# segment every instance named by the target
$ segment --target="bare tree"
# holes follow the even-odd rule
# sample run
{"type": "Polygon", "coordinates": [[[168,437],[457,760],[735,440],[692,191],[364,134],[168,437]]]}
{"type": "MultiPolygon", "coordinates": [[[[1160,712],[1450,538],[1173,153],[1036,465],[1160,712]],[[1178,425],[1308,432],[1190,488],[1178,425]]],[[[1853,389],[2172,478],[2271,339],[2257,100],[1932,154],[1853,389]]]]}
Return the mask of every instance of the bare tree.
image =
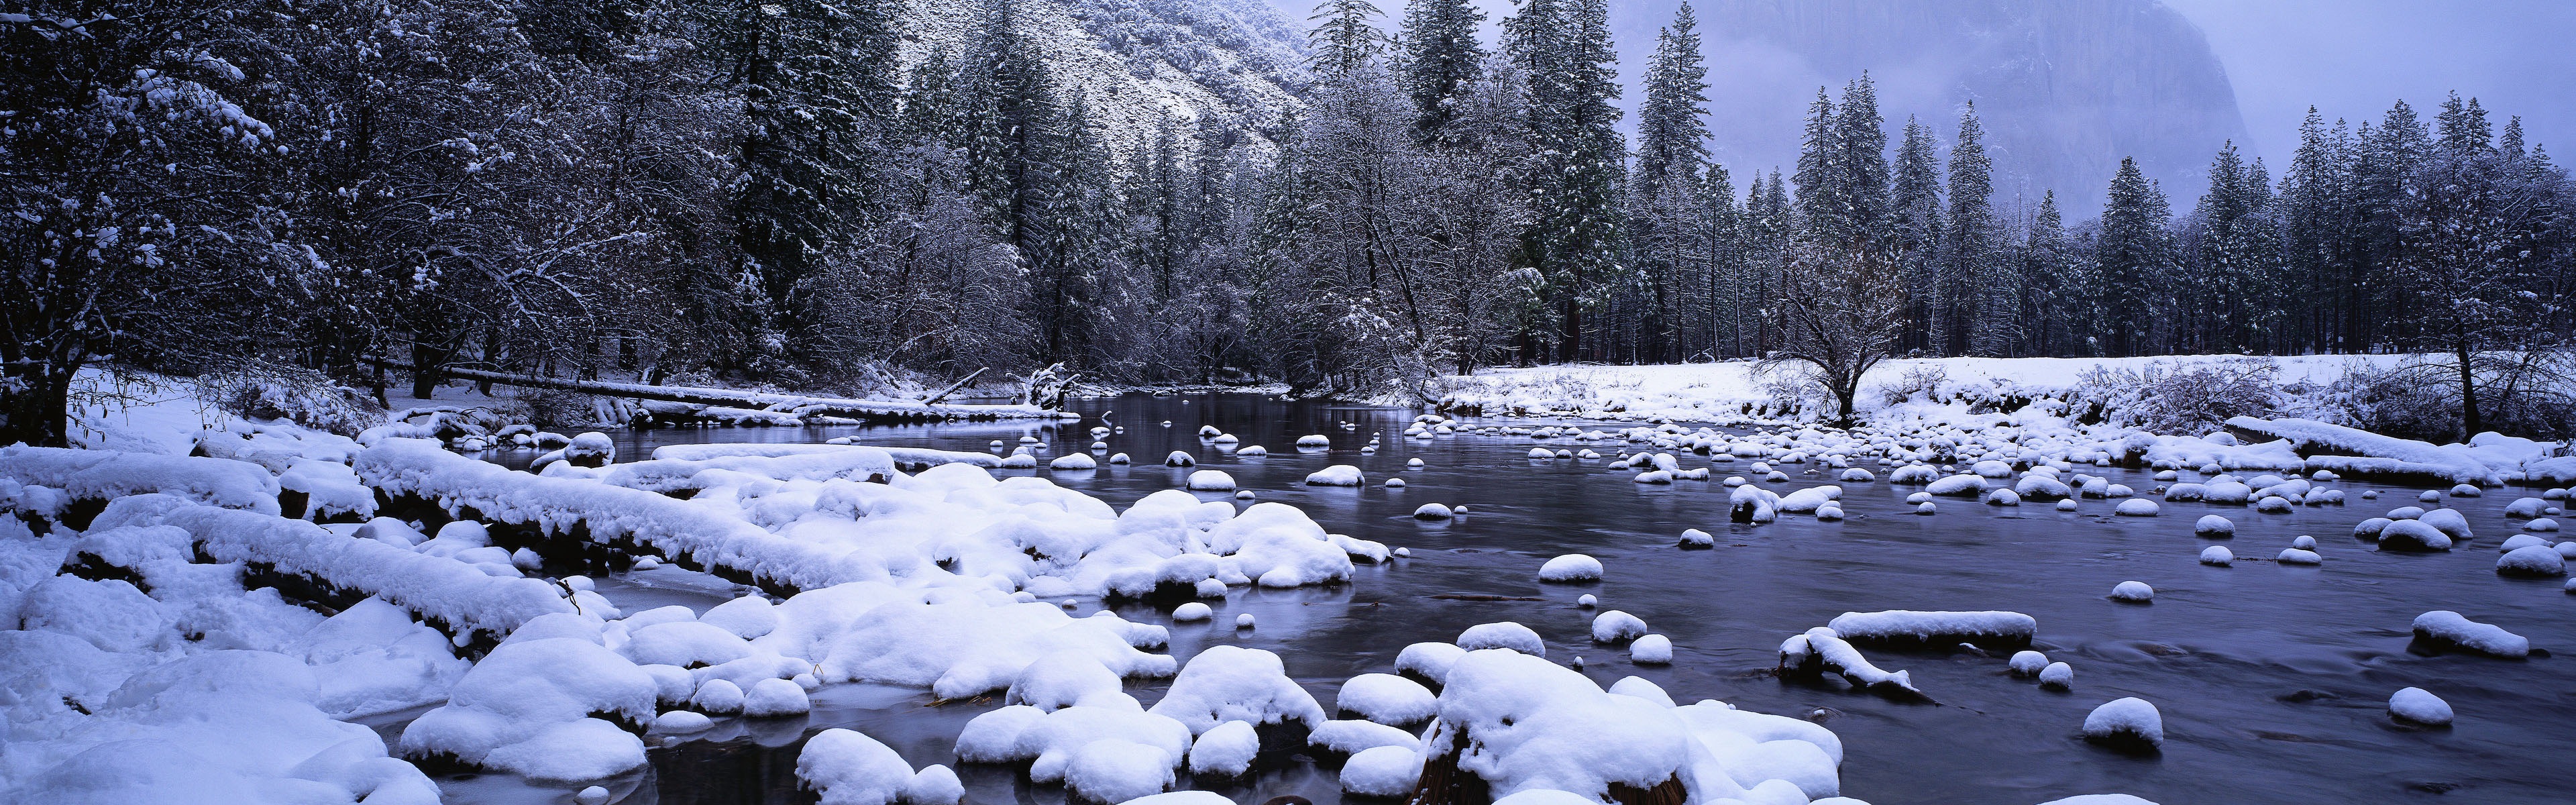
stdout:
{"type": "Polygon", "coordinates": [[[1837,422],[1851,424],[1861,379],[1870,369],[1892,356],[1904,326],[1905,290],[1901,281],[1902,252],[1894,247],[1871,242],[1866,236],[1831,242],[1808,237],[1791,248],[1781,284],[1763,315],[1776,336],[1775,347],[1763,356],[1760,369],[1802,371],[1838,403],[1837,422]]]}

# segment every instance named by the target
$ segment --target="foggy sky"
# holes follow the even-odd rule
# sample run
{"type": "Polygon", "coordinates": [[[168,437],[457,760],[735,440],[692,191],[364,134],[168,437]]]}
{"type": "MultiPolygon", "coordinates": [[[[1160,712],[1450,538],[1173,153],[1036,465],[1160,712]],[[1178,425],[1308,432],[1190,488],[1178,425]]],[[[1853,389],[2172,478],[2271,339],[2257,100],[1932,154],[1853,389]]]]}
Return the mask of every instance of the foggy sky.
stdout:
{"type": "MultiPolygon", "coordinates": [[[[2532,143],[2576,143],[2576,28],[2576,0],[2162,0],[2202,28],[2233,83],[2250,137],[2247,150],[2276,162],[2285,159],[2296,147],[2298,126],[2311,103],[2328,119],[2377,120],[2396,98],[2404,98],[2428,119],[2450,90],[2479,98],[2500,130],[2507,116],[2522,115],[2532,143]]],[[[1612,29],[1619,32],[1623,83],[1642,73],[1648,42],[1631,41],[1630,31],[1651,31],[1664,20],[1630,18],[1647,0],[1611,0],[1612,29]]],[[[1775,94],[1795,105],[1758,113],[1796,121],[1815,87],[1778,87],[1775,94]]],[[[1302,28],[1314,5],[1303,0],[1270,0],[1302,28]]],[[[1489,15],[1488,40],[1492,38],[1491,22],[1510,13],[1512,0],[1477,0],[1489,15]]],[[[1379,0],[1389,29],[1399,25],[1405,0],[1379,0]]],[[[1622,105],[1633,106],[1637,93],[1632,87],[1622,105]]],[[[1723,63],[1726,54],[1710,53],[1712,64],[1723,63]]]]}
{"type": "Polygon", "coordinates": [[[2500,131],[2507,116],[2522,115],[2531,141],[2550,144],[2576,143],[2576,16],[2576,4],[2564,0],[2164,0],[2201,26],[2229,72],[2258,151],[2282,160],[2296,147],[2298,126],[2309,104],[2317,105],[2326,118],[2377,119],[2401,96],[2428,118],[2452,89],[2480,99],[2500,131]]]}

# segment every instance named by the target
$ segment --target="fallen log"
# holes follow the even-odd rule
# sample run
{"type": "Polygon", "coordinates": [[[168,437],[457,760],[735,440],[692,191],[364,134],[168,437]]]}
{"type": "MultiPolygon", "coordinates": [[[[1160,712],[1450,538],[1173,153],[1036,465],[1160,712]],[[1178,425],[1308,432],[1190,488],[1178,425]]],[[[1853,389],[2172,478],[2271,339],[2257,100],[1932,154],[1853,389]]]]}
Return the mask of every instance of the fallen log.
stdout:
{"type": "MultiPolygon", "coordinates": [[[[834,417],[873,422],[1074,418],[1078,415],[1032,405],[977,405],[888,400],[851,399],[714,388],[575,380],[516,374],[477,369],[452,367],[438,370],[448,377],[522,387],[565,391],[602,396],[718,407],[753,409],[792,414],[801,418],[834,417]]],[[[414,371],[412,365],[372,357],[368,362],[396,371],[414,371]]]]}

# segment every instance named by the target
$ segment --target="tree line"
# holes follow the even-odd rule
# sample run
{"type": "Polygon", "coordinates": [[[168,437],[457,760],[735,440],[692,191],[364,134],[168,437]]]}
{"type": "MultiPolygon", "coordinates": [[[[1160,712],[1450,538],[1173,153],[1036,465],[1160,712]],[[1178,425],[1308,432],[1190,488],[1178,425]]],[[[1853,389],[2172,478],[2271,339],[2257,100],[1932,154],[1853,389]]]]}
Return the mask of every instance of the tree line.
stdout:
{"type": "Polygon", "coordinates": [[[985,0],[963,39],[902,59],[901,0],[33,0],[0,20],[0,239],[9,265],[0,270],[0,441],[59,442],[72,375],[102,362],[190,375],[245,366],[382,389],[388,363],[415,367],[410,394],[426,397],[442,366],[869,393],[894,369],[944,374],[1062,365],[1127,382],[1285,381],[1302,393],[1373,394],[1500,363],[1693,361],[1822,353],[2021,356],[2418,351],[2449,353],[2474,385],[2498,350],[2552,350],[2569,330],[2570,182],[2513,119],[2496,132],[2475,100],[2452,99],[2429,124],[2403,104],[2357,129],[2312,118],[2283,176],[2224,148],[2197,204],[2176,216],[2164,190],[2124,163],[2097,220],[2041,199],[1996,199],[1974,107],[1939,129],[1909,119],[1892,142],[1866,75],[1813,102],[1798,164],[1738,181],[1710,157],[1701,40],[1687,5],[1662,31],[1640,79],[1634,141],[1625,136],[1605,0],[1523,0],[1489,47],[1469,0],[1412,0],[1395,22],[1364,0],[1329,0],[1316,10],[1299,110],[1279,125],[1200,110],[1119,131],[1043,57],[1017,2],[985,0]]]}

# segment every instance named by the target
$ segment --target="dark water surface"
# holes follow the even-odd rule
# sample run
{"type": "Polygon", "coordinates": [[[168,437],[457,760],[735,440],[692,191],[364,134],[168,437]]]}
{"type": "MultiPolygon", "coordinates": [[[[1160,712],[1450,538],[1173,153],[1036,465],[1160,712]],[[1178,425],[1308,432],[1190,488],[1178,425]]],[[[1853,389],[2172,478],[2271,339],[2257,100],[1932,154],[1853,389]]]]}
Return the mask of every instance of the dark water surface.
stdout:
{"type": "MultiPolygon", "coordinates": [[[[1407,643],[1450,640],[1472,624],[1514,619],[1548,637],[1550,659],[1585,658],[1584,674],[1605,685],[1632,674],[1655,682],[1683,703],[1711,697],[1757,711],[1819,719],[1844,741],[1843,794],[1881,805],[1948,803],[2026,805],[2078,794],[2126,792],[2164,803],[2393,802],[2576,803],[2576,768],[2565,760],[2576,731],[2576,665],[2553,655],[2522,661],[2410,652],[2410,621],[2427,610],[2450,609],[2529,637],[2538,649],[2576,652],[2576,601],[2557,582],[2498,578],[2495,546],[2519,529],[2500,512],[2527,488],[2444,502],[2468,515],[2477,539],[2446,555],[2383,555],[2348,536],[2355,522],[2413,502],[2418,489],[2345,481],[2350,503],[2274,515],[2243,507],[2166,503],[2160,518],[2114,518],[2103,500],[2063,514],[2042,503],[2006,509],[1942,498],[1938,516],[1916,517],[1901,499],[1921,487],[1846,482],[1842,523],[1791,515],[1763,527],[1728,525],[1725,488],[1713,481],[1645,487],[1595,461],[1530,461],[1528,437],[1401,437],[1413,411],[1270,401],[1243,394],[1077,400],[1081,423],[970,423],[893,427],[618,432],[620,459],[640,458],[658,445],[714,441],[810,441],[855,434],[865,442],[971,450],[1033,432],[1061,453],[1086,447],[1104,409],[1127,431],[1107,439],[1137,465],[1042,475],[1120,506],[1180,483],[1191,470],[1159,466],[1166,452],[1185,449],[1265,500],[1296,504],[1328,530],[1411,548],[1412,558],[1361,570],[1348,587],[1283,591],[1236,588],[1209,622],[1172,625],[1171,653],[1183,659],[1221,641],[1275,651],[1328,709],[1341,680],[1386,671],[1407,643]],[[1849,610],[2016,610],[2038,618],[2037,648],[2075,667],[2073,690],[2053,693],[2008,673],[2000,653],[1870,651],[1878,666],[1904,671],[1939,704],[1902,704],[1828,683],[1785,682],[1769,675],[1781,640],[1849,610]],[[2124,756],[2083,742],[2080,724],[2094,706],[2126,695],[2148,699],[2162,712],[2167,740],[2159,756],[2124,756]],[[1676,645],[1671,666],[1635,666],[1621,649],[1591,645],[1580,593],[1640,617],[1676,645]],[[2389,694],[2414,685],[2446,698],[2459,717],[2449,729],[2399,727],[2384,712],[2389,694]],[[2237,523],[2235,568],[2199,566],[2192,520],[2214,511],[2237,523]],[[1539,584],[1535,570],[1549,557],[1574,551],[1601,558],[1607,578],[1591,585],[1539,584]],[[1372,483],[1359,489],[1302,487],[1303,476],[1330,463],[1362,466],[1372,483]],[[1194,436],[1207,423],[1272,450],[1267,458],[1237,458],[1194,436]],[[2279,566],[2267,560],[2301,533],[2316,536],[2324,567],[2279,566]],[[2157,589],[2153,605],[2113,604],[2104,594],[2131,578],[2157,589]],[[1473,507],[1453,523],[1422,523],[1408,515],[1427,501],[1473,507]],[[1720,536],[1715,551],[1677,551],[1674,537],[1692,526],[1720,536]],[[1296,436],[1330,435],[1330,453],[1299,453],[1296,436]],[[1541,602],[1434,599],[1447,593],[1539,597],[1541,602]],[[1254,613],[1258,629],[1233,629],[1238,612],[1254,613]],[[1358,452],[1374,432],[1385,439],[1375,455],[1358,452]],[[1402,490],[1376,485],[1391,474],[1409,480],[1402,490]]],[[[611,786],[629,803],[809,803],[795,787],[795,751],[804,736],[832,726],[861,729],[916,764],[955,764],[953,738],[990,700],[931,706],[926,691],[838,684],[817,692],[811,717],[783,723],[721,722],[714,732],[652,750],[652,769],[611,786]]],[[[628,612],[663,604],[712,605],[726,586],[665,568],[602,581],[601,590],[628,612]]],[[[1217,789],[1244,803],[1292,792],[1326,805],[1339,801],[1336,771],[1291,757],[1247,786],[1217,789]]],[[[1062,803],[1062,789],[1025,784],[1014,769],[957,767],[975,805],[1062,803]]],[[[490,776],[441,780],[454,802],[568,801],[569,792],[490,776]]],[[[1780,466],[1794,477],[1778,491],[1832,482],[1815,464],[1780,466]]],[[[2084,469],[2146,491],[2156,484],[2142,471],[2084,469]]],[[[1551,446],[1615,454],[1621,445],[1557,440],[1551,446]]],[[[1169,624],[1163,612],[1122,607],[1126,618],[1169,624]]],[[[1149,705],[1160,686],[1130,686],[1149,705]]],[[[1740,461],[1712,473],[1752,476],[1740,461]]]]}

